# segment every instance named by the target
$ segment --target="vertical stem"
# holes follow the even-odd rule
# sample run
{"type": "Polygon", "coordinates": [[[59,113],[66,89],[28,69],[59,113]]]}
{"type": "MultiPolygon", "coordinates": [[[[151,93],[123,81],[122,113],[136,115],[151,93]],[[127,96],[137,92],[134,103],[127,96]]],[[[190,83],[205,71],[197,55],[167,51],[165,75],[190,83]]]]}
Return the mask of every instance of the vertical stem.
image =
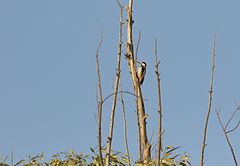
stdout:
{"type": "Polygon", "coordinates": [[[212,95],[213,89],[212,91],[213,83],[213,79],[215,64],[214,65],[215,55],[215,48],[216,36],[216,32],[214,35],[212,51],[212,63],[210,77],[209,95],[208,98],[208,109],[205,120],[205,124],[204,128],[203,137],[201,148],[200,161],[199,166],[203,166],[204,160],[204,153],[206,145],[206,139],[208,123],[209,118],[211,110],[212,100],[212,95]]]}
{"type": "Polygon", "coordinates": [[[141,130],[140,126],[139,117],[139,111],[137,106],[136,115],[136,119],[138,130],[138,161],[139,159],[141,162],[142,158],[141,155],[142,157],[142,150],[141,137],[141,133],[140,128],[141,130]]]}
{"type": "Polygon", "coordinates": [[[138,113],[139,117],[137,117],[139,120],[139,124],[141,139],[140,141],[142,149],[142,154],[140,151],[141,159],[145,162],[143,163],[148,163],[148,162],[151,158],[151,146],[149,142],[148,141],[146,127],[146,117],[145,113],[144,104],[142,97],[141,89],[140,85],[136,76],[136,64],[134,58],[133,44],[132,37],[132,26],[133,22],[132,17],[132,10],[133,0],[129,0],[129,4],[126,8],[127,14],[127,37],[126,52],[126,56],[128,63],[129,70],[131,77],[132,84],[134,91],[135,95],[137,96],[136,101],[136,110],[138,113]]]}
{"type": "Polygon", "coordinates": [[[156,165],[159,166],[160,166],[160,160],[162,144],[161,134],[162,132],[162,116],[161,99],[161,94],[160,81],[158,68],[160,61],[158,63],[157,56],[157,41],[155,38],[155,64],[156,64],[155,68],[156,68],[155,70],[157,82],[158,96],[158,141],[157,145],[158,143],[157,150],[157,160],[156,165]]]}
{"type": "Polygon", "coordinates": [[[103,166],[104,166],[103,163],[102,151],[101,144],[101,129],[102,113],[102,103],[103,99],[102,96],[101,79],[99,67],[99,61],[98,57],[99,55],[98,53],[101,46],[103,36],[103,32],[102,31],[101,37],[98,48],[97,47],[96,56],[96,68],[98,80],[98,88],[100,97],[100,101],[98,103],[98,147],[100,159],[100,165],[103,166]]]}
{"type": "Polygon", "coordinates": [[[125,110],[125,106],[122,93],[122,87],[121,89],[120,98],[122,105],[122,113],[123,117],[124,129],[124,140],[126,151],[127,156],[128,160],[128,166],[131,166],[131,162],[130,157],[128,144],[127,137],[127,126],[126,117],[125,110]]]}
{"type": "Polygon", "coordinates": [[[112,104],[112,108],[110,117],[109,134],[107,140],[106,158],[106,166],[108,166],[110,165],[110,161],[111,147],[113,134],[114,120],[116,104],[117,94],[119,82],[120,76],[120,64],[121,56],[122,38],[122,23],[123,25],[122,16],[122,12],[123,8],[118,1],[117,1],[120,7],[120,20],[119,27],[120,25],[119,33],[118,50],[117,58],[116,73],[116,77],[114,89],[114,92],[112,104]]]}
{"type": "Polygon", "coordinates": [[[137,63],[137,58],[139,47],[140,42],[141,38],[141,31],[139,31],[138,39],[137,44],[135,55],[135,60],[137,63]]]}
{"type": "Polygon", "coordinates": [[[13,151],[13,147],[11,147],[11,166],[15,165],[14,164],[14,160],[13,151]]]}

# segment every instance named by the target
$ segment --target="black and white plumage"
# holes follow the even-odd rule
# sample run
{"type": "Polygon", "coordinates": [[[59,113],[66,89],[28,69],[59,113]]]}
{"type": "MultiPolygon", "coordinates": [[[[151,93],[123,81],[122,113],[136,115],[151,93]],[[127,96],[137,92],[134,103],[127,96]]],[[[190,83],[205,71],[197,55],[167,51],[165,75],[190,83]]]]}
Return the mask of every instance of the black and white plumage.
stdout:
{"type": "Polygon", "coordinates": [[[140,65],[137,72],[137,77],[140,84],[142,85],[145,77],[146,72],[146,68],[147,64],[144,62],[139,62],[140,65]]]}

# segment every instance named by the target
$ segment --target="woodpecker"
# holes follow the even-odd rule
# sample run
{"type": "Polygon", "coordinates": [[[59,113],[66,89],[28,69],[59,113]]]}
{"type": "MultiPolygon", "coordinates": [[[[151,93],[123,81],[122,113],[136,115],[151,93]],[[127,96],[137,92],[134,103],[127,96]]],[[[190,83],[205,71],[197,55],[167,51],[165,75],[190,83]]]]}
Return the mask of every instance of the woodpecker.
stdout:
{"type": "Polygon", "coordinates": [[[140,65],[137,72],[137,77],[140,84],[142,85],[145,77],[146,72],[146,68],[147,64],[144,62],[139,62],[140,65]]]}

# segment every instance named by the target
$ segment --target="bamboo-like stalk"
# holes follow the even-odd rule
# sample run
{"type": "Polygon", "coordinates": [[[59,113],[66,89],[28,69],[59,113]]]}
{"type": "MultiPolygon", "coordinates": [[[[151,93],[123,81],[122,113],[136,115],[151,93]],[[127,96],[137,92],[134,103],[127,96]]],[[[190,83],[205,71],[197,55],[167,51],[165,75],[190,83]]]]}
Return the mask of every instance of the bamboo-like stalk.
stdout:
{"type": "Polygon", "coordinates": [[[160,80],[158,66],[159,68],[160,61],[158,61],[157,54],[157,41],[155,38],[155,71],[157,83],[158,100],[158,132],[157,153],[156,166],[160,166],[161,162],[160,161],[161,152],[162,144],[162,140],[161,136],[162,130],[162,115],[161,98],[161,93],[160,80]]]}
{"type": "Polygon", "coordinates": [[[141,130],[140,126],[139,113],[138,107],[137,106],[136,115],[136,116],[137,130],[138,128],[137,132],[138,130],[138,160],[142,161],[142,149],[141,136],[141,132],[140,128],[141,130]]]}
{"type": "Polygon", "coordinates": [[[201,146],[201,148],[200,161],[199,166],[203,166],[204,160],[204,153],[206,145],[206,141],[207,131],[208,123],[211,110],[212,101],[213,85],[213,80],[215,64],[214,62],[215,58],[215,46],[216,38],[216,34],[215,32],[213,40],[212,53],[212,61],[210,77],[209,93],[208,100],[208,110],[206,115],[204,129],[203,134],[203,138],[201,146]]]}
{"type": "MultiPolygon", "coordinates": [[[[136,103],[137,107],[136,116],[136,121],[138,129],[138,158],[141,162],[142,160],[142,145],[141,141],[142,143],[141,138],[140,124],[139,115],[138,106],[136,103]]],[[[137,44],[135,55],[135,60],[137,63],[137,58],[138,54],[139,46],[141,38],[141,31],[139,31],[138,39],[137,44]]]]}
{"type": "Polygon", "coordinates": [[[238,166],[238,164],[234,151],[229,139],[226,129],[223,124],[220,117],[220,112],[217,112],[216,110],[216,114],[218,118],[218,120],[224,133],[225,138],[229,147],[235,164],[235,166],[238,166]]]}
{"type": "Polygon", "coordinates": [[[129,70],[131,77],[132,85],[135,93],[137,97],[136,100],[136,111],[138,112],[139,118],[139,126],[140,130],[141,140],[142,153],[138,152],[141,156],[140,160],[144,161],[144,163],[148,163],[148,162],[151,158],[151,146],[149,142],[148,141],[146,127],[146,117],[145,113],[144,104],[142,96],[141,89],[140,85],[136,76],[136,63],[134,59],[133,43],[132,34],[132,23],[133,25],[132,12],[133,0],[129,0],[129,4],[126,8],[127,14],[127,37],[126,52],[126,56],[128,63],[129,70]]]}
{"type": "Polygon", "coordinates": [[[131,166],[131,163],[129,150],[127,138],[127,124],[125,110],[125,106],[122,93],[122,87],[121,89],[120,98],[122,105],[122,113],[123,117],[124,129],[124,142],[127,156],[128,162],[128,166],[131,166]]]}
{"type": "Polygon", "coordinates": [[[116,71],[116,76],[114,89],[114,93],[113,97],[111,113],[110,117],[109,134],[107,140],[106,158],[106,166],[109,166],[110,164],[111,147],[113,135],[114,120],[115,114],[116,103],[118,88],[120,76],[120,63],[121,59],[122,39],[122,25],[123,23],[122,18],[122,14],[123,8],[119,2],[118,0],[117,1],[117,2],[120,8],[120,16],[119,27],[120,25],[119,32],[118,50],[117,58],[116,71]]]}
{"type": "Polygon", "coordinates": [[[14,166],[14,160],[13,147],[11,147],[11,153],[10,157],[11,161],[11,166],[14,166]]]}
{"type": "MultiPolygon", "coordinates": [[[[140,125],[139,118],[139,114],[138,107],[137,105],[136,117],[136,121],[138,129],[138,158],[141,162],[142,158],[142,155],[141,157],[142,151],[141,136],[140,125]]],[[[135,55],[135,60],[137,63],[137,58],[139,47],[141,36],[141,32],[140,30],[138,37],[137,45],[135,55]]]]}
{"type": "Polygon", "coordinates": [[[103,166],[104,166],[103,163],[102,151],[101,144],[101,137],[102,139],[101,133],[101,129],[102,113],[102,103],[103,99],[102,95],[101,78],[99,66],[99,50],[101,46],[102,43],[103,33],[102,31],[100,40],[96,53],[96,70],[98,79],[98,83],[99,99],[100,97],[98,104],[97,103],[98,111],[98,147],[100,159],[100,165],[103,166]]]}

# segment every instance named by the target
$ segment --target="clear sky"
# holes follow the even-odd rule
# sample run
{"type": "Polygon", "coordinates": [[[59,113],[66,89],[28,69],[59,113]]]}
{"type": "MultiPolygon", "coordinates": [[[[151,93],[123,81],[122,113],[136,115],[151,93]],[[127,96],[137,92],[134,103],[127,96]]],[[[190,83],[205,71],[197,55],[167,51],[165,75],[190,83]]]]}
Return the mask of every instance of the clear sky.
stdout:
{"type": "MultiPolygon", "coordinates": [[[[90,153],[89,148],[97,146],[96,101],[96,89],[95,54],[102,27],[104,33],[102,46],[100,50],[100,66],[102,75],[103,95],[107,96],[111,92],[114,79],[117,49],[119,10],[114,0],[101,1],[97,0],[50,0],[33,1],[29,0],[1,0],[0,5],[0,131],[0,156],[4,157],[10,154],[11,147],[13,148],[15,161],[25,158],[28,154],[33,155],[43,152],[48,156],[69,149],[90,153]]],[[[217,29],[216,54],[216,62],[213,97],[213,111],[210,118],[207,139],[207,146],[205,156],[205,165],[214,166],[220,166],[233,165],[233,161],[215,114],[215,110],[220,108],[222,117],[225,122],[236,107],[235,102],[240,105],[240,95],[239,91],[240,79],[239,75],[240,49],[239,41],[240,37],[239,7],[240,1],[236,0],[203,0],[199,1],[191,0],[136,0],[134,4],[134,42],[136,42],[138,32],[142,31],[142,36],[139,51],[139,59],[147,62],[148,66],[146,78],[143,87],[144,98],[148,100],[145,104],[148,116],[147,125],[149,138],[154,135],[151,143],[156,144],[157,122],[157,97],[153,58],[154,38],[158,38],[158,53],[161,60],[160,69],[161,73],[164,135],[163,136],[164,145],[181,146],[180,152],[187,152],[191,157],[192,164],[197,165],[199,161],[203,127],[207,106],[210,67],[211,63],[211,51],[213,34],[217,29]]],[[[132,156],[136,157],[137,151],[137,144],[136,127],[133,96],[124,95],[126,106],[130,152],[132,156]]],[[[113,149],[123,151],[123,125],[120,105],[118,102],[113,144],[113,149]]],[[[126,60],[122,59],[122,73],[121,81],[124,90],[131,91],[126,60]]],[[[103,141],[107,134],[111,100],[104,104],[103,121],[103,141]]],[[[229,135],[240,162],[239,149],[240,131],[238,127],[235,133],[229,135]]],[[[239,114],[230,126],[233,127],[239,118],[239,114]]],[[[122,4],[126,4],[127,0],[121,0],[122,4]]]]}

